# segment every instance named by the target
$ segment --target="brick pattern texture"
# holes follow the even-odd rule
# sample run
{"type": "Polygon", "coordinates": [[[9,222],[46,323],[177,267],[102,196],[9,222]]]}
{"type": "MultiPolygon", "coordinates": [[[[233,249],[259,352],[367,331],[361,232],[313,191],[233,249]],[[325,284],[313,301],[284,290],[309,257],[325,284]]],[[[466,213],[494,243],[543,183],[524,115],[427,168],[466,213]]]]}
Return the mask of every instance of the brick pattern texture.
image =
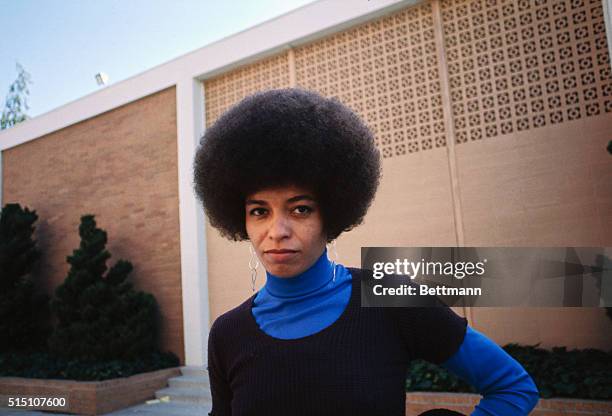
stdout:
{"type": "MultiPolygon", "coordinates": [[[[416,415],[427,410],[438,408],[444,408],[456,411],[467,415],[471,413],[480,399],[480,395],[470,394],[446,393],[433,393],[420,392],[416,393],[408,393],[406,399],[406,415],[416,415]]],[[[538,403],[530,415],[537,416],[608,416],[612,415],[612,402],[608,401],[583,400],[579,399],[540,399],[538,403]]]]}
{"type": "Polygon", "coordinates": [[[81,214],[95,214],[98,227],[108,232],[107,248],[112,255],[108,267],[121,258],[129,260],[134,266],[131,278],[136,288],[153,294],[159,303],[161,314],[161,347],[178,355],[180,359],[184,360],[179,236],[176,106],[175,88],[170,88],[3,152],[3,203],[15,202],[36,210],[39,217],[36,227],[35,237],[42,252],[42,259],[34,274],[50,294],[67,277],[68,265],[66,258],[79,244],[78,228],[81,214]]]}
{"type": "Polygon", "coordinates": [[[125,378],[107,380],[96,382],[83,382],[63,380],[45,380],[18,378],[0,378],[0,396],[4,399],[2,405],[6,406],[8,397],[61,397],[66,398],[66,407],[61,409],[43,408],[36,408],[43,410],[52,410],[82,415],[98,415],[103,414],[144,402],[155,397],[155,392],[167,386],[168,379],[181,375],[177,367],[148,373],[140,374],[125,378]]]}

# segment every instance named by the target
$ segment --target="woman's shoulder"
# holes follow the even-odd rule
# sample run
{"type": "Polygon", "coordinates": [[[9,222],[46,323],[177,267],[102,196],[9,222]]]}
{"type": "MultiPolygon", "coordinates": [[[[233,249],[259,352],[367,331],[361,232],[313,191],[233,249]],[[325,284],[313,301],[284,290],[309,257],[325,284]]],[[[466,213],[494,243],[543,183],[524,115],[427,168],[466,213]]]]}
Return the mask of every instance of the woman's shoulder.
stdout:
{"type": "MultiPolygon", "coordinates": [[[[352,281],[356,283],[360,282],[361,280],[367,278],[368,274],[368,270],[354,267],[343,266],[349,273],[351,276],[352,281]]],[[[370,273],[371,275],[371,270],[370,273]]]]}
{"type": "Polygon", "coordinates": [[[361,277],[364,272],[366,272],[368,271],[360,268],[346,266],[342,266],[344,267],[350,272],[353,277],[354,278],[361,277]]]}
{"type": "Polygon", "coordinates": [[[255,294],[236,307],[222,314],[215,319],[210,330],[210,337],[214,334],[224,333],[230,331],[243,329],[248,323],[249,315],[251,312],[251,307],[255,294]]]}

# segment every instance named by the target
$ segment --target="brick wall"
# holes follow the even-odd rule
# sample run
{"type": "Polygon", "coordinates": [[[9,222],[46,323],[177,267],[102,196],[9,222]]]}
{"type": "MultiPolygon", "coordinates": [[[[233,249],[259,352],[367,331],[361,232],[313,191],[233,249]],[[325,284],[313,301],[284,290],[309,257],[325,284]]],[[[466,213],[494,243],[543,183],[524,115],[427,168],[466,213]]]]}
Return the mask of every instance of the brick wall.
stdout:
{"type": "Polygon", "coordinates": [[[7,407],[8,397],[61,397],[66,399],[66,406],[60,409],[47,407],[41,409],[87,415],[99,415],[141,403],[148,399],[154,398],[155,392],[167,386],[168,379],[180,375],[180,371],[177,367],[148,373],[140,374],[129,377],[96,382],[82,382],[63,380],[44,380],[20,378],[0,378],[0,406],[7,407]]]}
{"type": "MultiPolygon", "coordinates": [[[[466,415],[471,413],[476,405],[480,400],[480,396],[473,394],[443,393],[437,393],[419,392],[417,393],[408,393],[406,400],[406,415],[416,415],[427,410],[437,408],[444,408],[457,411],[466,415]]],[[[540,399],[537,405],[530,414],[534,416],[597,416],[612,415],[612,401],[602,401],[575,399],[556,399],[540,399]]]]}
{"type": "Polygon", "coordinates": [[[95,214],[98,226],[108,232],[108,249],[112,255],[108,267],[121,258],[131,261],[135,267],[131,277],[137,288],[154,294],[161,309],[161,343],[163,349],[172,351],[184,361],[179,233],[176,107],[175,87],[160,92],[10,149],[3,151],[3,203],[16,202],[36,210],[39,216],[35,236],[43,256],[35,274],[49,294],[65,279],[68,269],[66,258],[79,244],[78,228],[81,214],[95,214]]]}

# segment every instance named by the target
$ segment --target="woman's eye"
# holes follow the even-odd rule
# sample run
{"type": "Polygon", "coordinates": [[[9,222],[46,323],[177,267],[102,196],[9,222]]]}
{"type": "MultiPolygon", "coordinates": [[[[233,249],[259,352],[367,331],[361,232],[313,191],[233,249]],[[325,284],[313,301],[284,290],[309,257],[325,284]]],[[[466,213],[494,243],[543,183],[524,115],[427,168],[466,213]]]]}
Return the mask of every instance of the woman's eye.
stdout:
{"type": "Polygon", "coordinates": [[[308,206],[299,206],[295,208],[294,207],[294,211],[299,214],[306,214],[312,212],[312,208],[308,206]]]}
{"type": "Polygon", "coordinates": [[[255,208],[250,211],[250,215],[256,216],[260,216],[265,214],[265,209],[263,208],[255,208]]]}

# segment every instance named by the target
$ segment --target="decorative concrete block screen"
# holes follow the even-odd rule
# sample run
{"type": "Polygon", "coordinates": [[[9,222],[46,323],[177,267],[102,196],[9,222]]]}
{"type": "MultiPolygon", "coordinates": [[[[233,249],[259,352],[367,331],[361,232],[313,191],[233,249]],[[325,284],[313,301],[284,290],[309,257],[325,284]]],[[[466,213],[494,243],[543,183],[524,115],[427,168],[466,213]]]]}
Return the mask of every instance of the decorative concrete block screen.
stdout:
{"type": "Polygon", "coordinates": [[[208,126],[225,110],[245,96],[259,90],[290,86],[299,86],[338,98],[359,113],[373,130],[385,158],[445,146],[447,140],[463,143],[547,126],[612,111],[612,82],[601,0],[447,0],[432,0],[410,7],[267,59],[230,71],[205,82],[206,118],[208,126]]]}
{"type": "Polygon", "coordinates": [[[458,143],[547,126],[612,111],[612,83],[601,0],[567,0],[555,1],[533,0],[507,1],[474,1],[454,0],[441,2],[454,124],[458,143]]]}
{"type": "Polygon", "coordinates": [[[440,82],[431,3],[427,2],[421,6],[409,8],[328,38],[295,50],[297,84],[305,88],[317,90],[326,95],[335,96],[358,112],[374,132],[384,157],[390,157],[446,145],[440,82]]]}
{"type": "Polygon", "coordinates": [[[389,157],[445,145],[445,136],[437,57],[433,26],[432,8],[430,2],[420,6],[409,8],[293,50],[277,57],[276,64],[285,56],[284,78],[264,72],[278,69],[277,65],[269,65],[266,61],[233,71],[205,82],[206,112],[208,126],[224,110],[248,93],[261,89],[261,83],[257,83],[256,75],[262,78],[271,78],[278,82],[273,86],[297,86],[318,91],[327,96],[335,96],[359,113],[374,132],[385,157],[389,157]]]}
{"type": "Polygon", "coordinates": [[[285,53],[221,75],[206,82],[206,118],[206,125],[210,126],[222,113],[243,98],[258,91],[278,88],[289,87],[288,55],[285,53]]]}

